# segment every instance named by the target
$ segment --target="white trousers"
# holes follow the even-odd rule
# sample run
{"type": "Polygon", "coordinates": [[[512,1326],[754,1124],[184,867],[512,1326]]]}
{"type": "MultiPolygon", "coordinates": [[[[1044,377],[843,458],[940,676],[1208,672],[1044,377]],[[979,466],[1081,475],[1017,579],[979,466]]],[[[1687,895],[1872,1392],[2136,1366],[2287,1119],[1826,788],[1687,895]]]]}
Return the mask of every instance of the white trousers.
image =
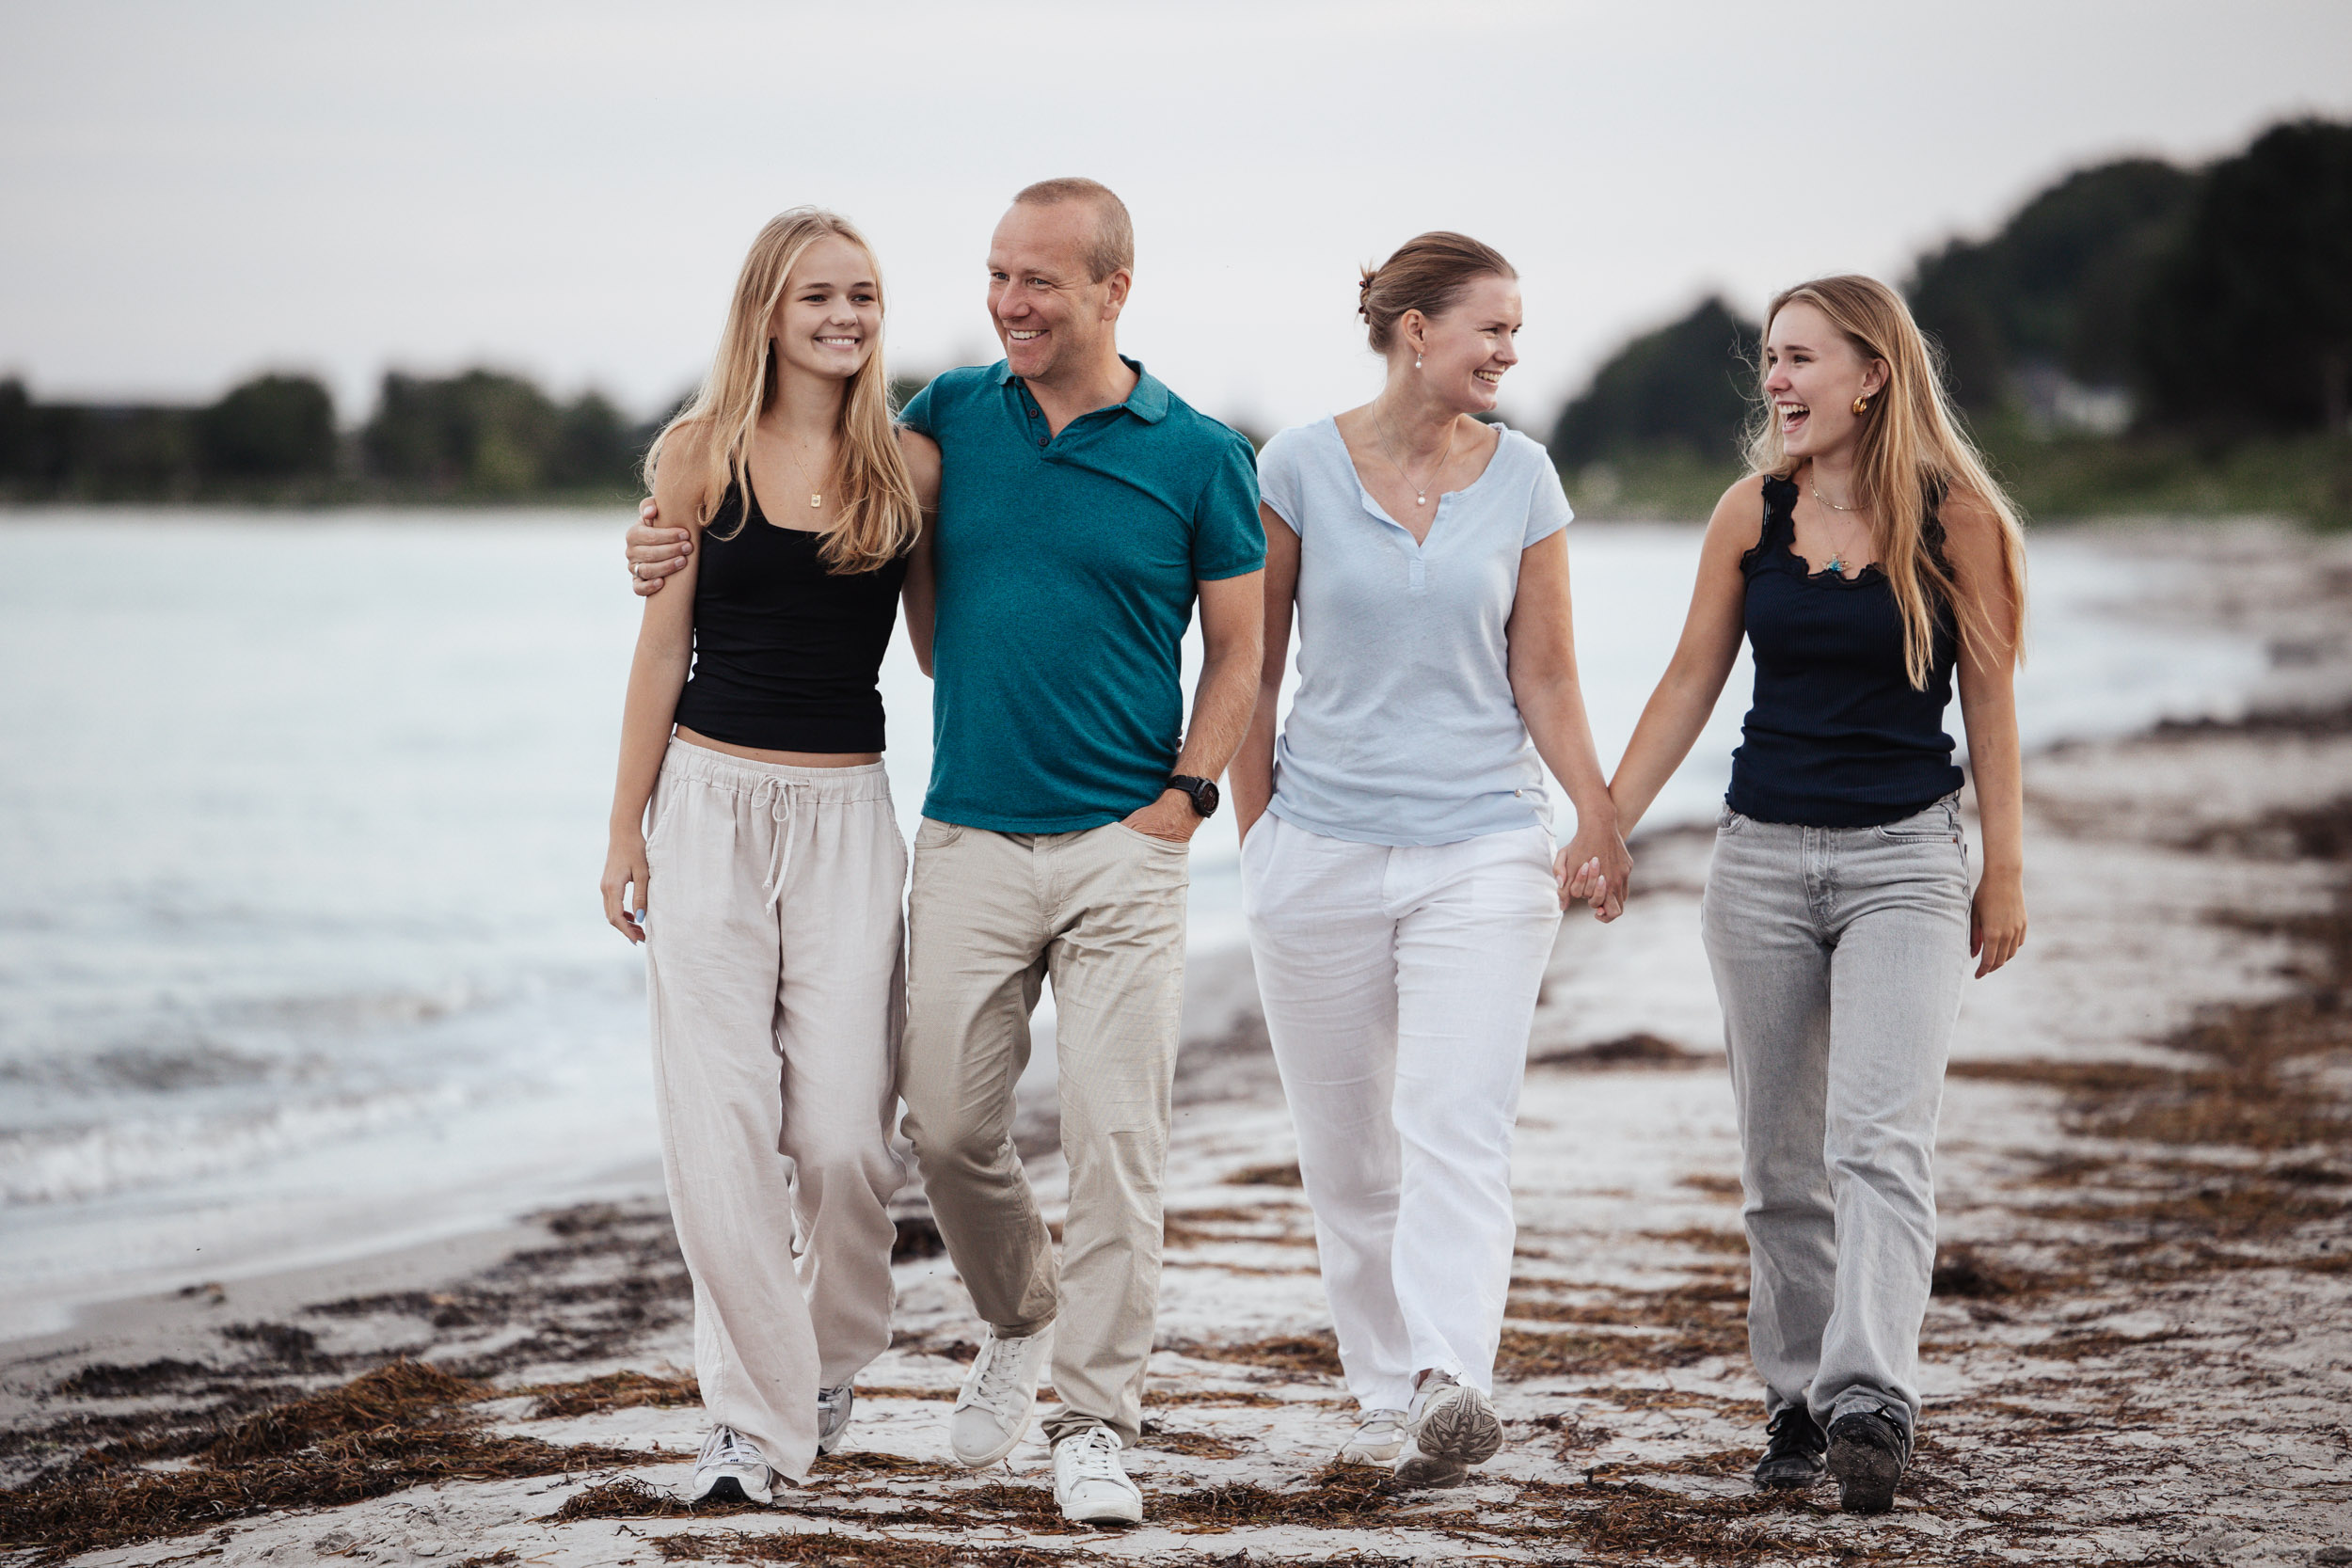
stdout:
{"type": "Polygon", "coordinates": [[[848,1382],[890,1342],[892,1223],[886,1206],[904,1175],[888,1139],[896,1109],[895,1057],[903,1017],[902,897],[907,862],[882,766],[807,769],[744,760],[673,739],[656,789],[648,841],[647,956],[657,1104],[671,1212],[695,1295],[695,1370],[709,1417],[753,1441],[772,1467],[798,1480],[814,1461],[817,1390],[848,1382]]]}
{"type": "Polygon", "coordinates": [[[1438,1369],[1489,1390],[1511,1273],[1515,1228],[1510,1180],[1511,1144],[1534,1008],[1560,922],[1549,832],[1537,826],[1438,847],[1391,847],[1327,839],[1268,814],[1254,825],[1243,848],[1245,910],[1263,1006],[1298,1141],[1304,1187],[1314,1215],[1321,1267],[1348,1386],[1366,1409],[1406,1409],[1416,1371],[1438,1369]]]}

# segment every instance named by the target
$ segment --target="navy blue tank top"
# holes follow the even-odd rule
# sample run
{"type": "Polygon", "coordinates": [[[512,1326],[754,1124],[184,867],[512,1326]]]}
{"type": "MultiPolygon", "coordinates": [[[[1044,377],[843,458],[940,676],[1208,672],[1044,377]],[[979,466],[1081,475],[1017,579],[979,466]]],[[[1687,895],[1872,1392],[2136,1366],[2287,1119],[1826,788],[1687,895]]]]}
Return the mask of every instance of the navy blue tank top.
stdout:
{"type": "Polygon", "coordinates": [[[732,486],[701,536],[693,609],[693,664],[675,710],[675,722],[715,740],[755,749],[834,753],[881,752],[884,747],[884,717],[877,675],[895,623],[907,563],[903,555],[870,572],[834,575],[818,554],[819,533],[771,525],[753,496],[747,520],[739,490],[732,486]]]}
{"type": "MultiPolygon", "coordinates": [[[[1963,781],[1942,721],[1951,699],[1956,646],[1947,611],[1939,606],[1927,689],[1914,689],[1905,673],[1903,627],[1891,586],[1875,563],[1850,580],[1834,572],[1811,573],[1794,548],[1795,483],[1769,476],[1763,483],[1764,518],[1757,545],[1743,557],[1745,624],[1755,668],[1754,703],[1745,719],[1726,800],[1732,809],[1756,820],[1826,827],[1870,827],[1902,819],[1958,789],[1963,781]]],[[[1942,530],[1931,499],[1924,529],[1929,548],[1941,560],[1942,530]]]]}

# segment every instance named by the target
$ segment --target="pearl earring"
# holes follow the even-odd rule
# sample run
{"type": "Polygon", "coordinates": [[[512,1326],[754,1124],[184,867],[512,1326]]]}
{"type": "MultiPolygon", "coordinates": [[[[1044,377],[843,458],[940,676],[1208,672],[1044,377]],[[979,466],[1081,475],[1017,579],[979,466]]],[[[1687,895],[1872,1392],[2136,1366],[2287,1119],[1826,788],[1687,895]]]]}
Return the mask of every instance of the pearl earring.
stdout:
{"type": "Polygon", "coordinates": [[[1415,367],[1418,371],[1422,368],[1422,359],[1418,354],[1415,360],[1415,367]]]}

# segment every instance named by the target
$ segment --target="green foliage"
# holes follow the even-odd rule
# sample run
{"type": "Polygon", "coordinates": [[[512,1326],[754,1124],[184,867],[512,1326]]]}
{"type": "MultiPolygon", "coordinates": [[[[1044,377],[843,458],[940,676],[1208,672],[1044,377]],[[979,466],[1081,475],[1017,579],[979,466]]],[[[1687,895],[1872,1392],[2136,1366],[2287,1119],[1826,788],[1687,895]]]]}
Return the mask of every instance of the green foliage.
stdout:
{"type": "Polygon", "coordinates": [[[208,405],[93,405],[36,403],[20,380],[0,381],[0,499],[320,501],[407,499],[523,499],[553,494],[627,497],[637,493],[636,467],[653,429],[633,424],[608,400],[593,391],[561,404],[523,378],[478,370],[438,381],[388,374],[378,411],[356,436],[339,435],[329,391],[311,377],[274,373],[248,380],[208,405]]]}
{"type": "Polygon", "coordinates": [[[1579,516],[1596,520],[1699,520],[1708,517],[1725,489],[1742,476],[1745,467],[1727,452],[1710,459],[1677,446],[1629,450],[1563,471],[1564,487],[1579,516]]]}
{"type": "Polygon", "coordinates": [[[2139,432],[2117,439],[2088,436],[2038,437],[2012,426],[1982,432],[1992,469],[2022,511],[2038,525],[2105,515],[2201,517],[2265,515],[2299,518],[2328,529],[2352,528],[2352,443],[2316,434],[2290,436],[2258,436],[2217,447],[2160,432],[2139,432]]]}
{"type": "Polygon", "coordinates": [[[241,385],[194,416],[194,431],[200,467],[206,474],[234,478],[279,479],[328,473],[334,466],[337,445],[332,399],[326,387],[310,377],[266,374],[241,385]]]}
{"type": "Polygon", "coordinates": [[[2323,430],[2345,435],[2352,409],[2352,126],[2308,119],[2273,127],[2241,155],[2219,163],[2207,175],[2183,238],[2158,267],[2138,315],[2137,343],[2152,419],[2166,424],[2231,435],[2323,430]]]}
{"type": "Polygon", "coordinates": [[[1954,395],[1972,413],[1988,413],[2016,401],[2018,369],[2031,362],[2054,366],[2084,384],[2117,386],[2133,380],[2136,311],[2153,268],[2195,198],[2196,176],[2164,162],[2134,158],[2074,172],[2031,199],[1989,241],[1955,241],[1920,260],[1905,291],[1917,322],[1943,348],[1954,395]]]}
{"type": "Polygon", "coordinates": [[[1704,463],[1720,463],[1733,456],[1753,396],[1758,332],[1756,326],[1736,317],[1719,297],[1709,297],[1683,318],[1635,339],[1600,368],[1588,390],[1568,404],[1556,422],[1549,447],[1563,467],[1577,467],[1604,459],[1679,453],[1704,463]]]}
{"type": "Polygon", "coordinates": [[[635,491],[634,467],[647,434],[633,428],[607,400],[593,392],[561,406],[529,380],[479,368],[450,378],[429,380],[393,372],[384,377],[378,408],[358,436],[370,472],[399,486],[442,497],[515,499],[550,490],[635,491]]]}
{"type": "MultiPolygon", "coordinates": [[[[2352,125],[2303,119],[2268,130],[2243,153],[2198,172],[2142,158],[2077,170],[2029,199],[1988,240],[1955,241],[1920,258],[1907,289],[1915,317],[1943,349],[1949,377],[2004,482],[2029,515],[2047,519],[2111,513],[2287,513],[2328,526],[2352,526],[2352,125]],[[2131,411],[2126,390],[2139,400],[2130,435],[2115,434],[2131,411]]],[[[1564,413],[1550,443],[1579,507],[1603,515],[1700,516],[1738,470],[1732,441],[1749,375],[1727,344],[1733,318],[1714,300],[1683,320],[1628,343],[1564,413]]]]}
{"type": "Polygon", "coordinates": [[[0,494],[62,496],[74,499],[175,498],[190,494],[198,481],[198,447],[191,410],[166,407],[43,404],[33,402],[20,382],[0,383],[0,494]]]}

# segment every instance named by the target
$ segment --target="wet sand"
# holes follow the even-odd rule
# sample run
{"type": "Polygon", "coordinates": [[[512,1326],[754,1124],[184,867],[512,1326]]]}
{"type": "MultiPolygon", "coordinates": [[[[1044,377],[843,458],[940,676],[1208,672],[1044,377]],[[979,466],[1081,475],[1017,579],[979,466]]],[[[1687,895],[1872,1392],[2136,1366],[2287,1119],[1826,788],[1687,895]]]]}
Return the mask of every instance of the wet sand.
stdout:
{"type": "MultiPolygon", "coordinates": [[[[2352,1540],[2352,546],[2260,531],[2121,536],[2118,547],[2196,553],[2209,568],[2150,615],[2254,628],[2275,666],[2248,718],[2063,748],[2028,761],[2030,943],[2009,971],[1971,990],[1959,1028],[1938,1151],[1943,1244],[1926,1335],[1921,1451],[1893,1515],[1843,1517],[1827,1484],[1801,1497],[1758,1497],[1744,1479],[1761,1441],[1760,1390],[1746,1366],[1735,1131],[1695,911],[1709,840],[1685,832],[1645,840],[1627,919],[1565,927],[1538,1014],[1517,1152],[1521,1253],[1497,1391],[1510,1443],[1467,1489],[1407,1496],[1327,1462],[1348,1425],[1281,1102],[1240,957],[1196,963],[1168,1179],[1168,1263],[1146,1438],[1129,1460],[1147,1495],[1148,1524],[1119,1535],[1063,1526],[1040,1442],[979,1476],[944,1463],[946,1408],[977,1327],[915,1204],[902,1227],[898,1343],[866,1374],[850,1444],[770,1511],[689,1513],[672,1499],[699,1439],[686,1286],[657,1193],[360,1262],[119,1305],[0,1359],[0,1533],[26,1560],[584,1564],[688,1560],[922,1563],[1536,1560],[1540,1561],[2301,1562],[2352,1540]]],[[[1060,1192],[1048,1119],[1027,1117],[1022,1137],[1042,1195],[1060,1192]]]]}

